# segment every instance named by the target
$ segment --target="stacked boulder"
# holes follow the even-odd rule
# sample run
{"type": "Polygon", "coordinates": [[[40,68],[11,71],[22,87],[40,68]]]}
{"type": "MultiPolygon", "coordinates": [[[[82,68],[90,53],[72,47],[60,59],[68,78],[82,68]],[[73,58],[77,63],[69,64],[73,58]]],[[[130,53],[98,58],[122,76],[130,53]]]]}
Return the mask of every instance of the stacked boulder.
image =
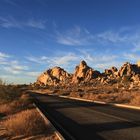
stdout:
{"type": "Polygon", "coordinates": [[[81,83],[89,82],[89,81],[98,77],[101,75],[99,71],[94,70],[90,67],[89,67],[85,61],[81,61],[79,65],[77,66],[76,66],[72,79],[72,83],[79,83],[83,82],[81,83]]]}

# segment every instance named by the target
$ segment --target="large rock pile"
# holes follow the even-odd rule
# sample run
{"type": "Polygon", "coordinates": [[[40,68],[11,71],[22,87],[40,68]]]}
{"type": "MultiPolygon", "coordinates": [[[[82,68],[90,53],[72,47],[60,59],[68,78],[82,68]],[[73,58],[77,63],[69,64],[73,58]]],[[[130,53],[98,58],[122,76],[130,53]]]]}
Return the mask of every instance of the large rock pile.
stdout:
{"type": "Polygon", "coordinates": [[[92,83],[92,81],[98,81],[104,84],[112,83],[110,84],[112,84],[120,82],[124,83],[128,81],[132,83],[135,83],[140,85],[140,68],[139,64],[135,64],[125,63],[119,70],[115,67],[109,68],[111,69],[106,69],[104,73],[101,74],[100,72],[95,70],[88,66],[86,62],[82,60],[78,66],[77,65],[73,74],[70,74],[63,69],[59,67],[55,67],[46,71],[39,76],[37,80],[36,84],[41,85],[55,85],[53,86],[60,85],[76,84],[83,83],[88,83],[88,82],[92,83]]]}
{"type": "Polygon", "coordinates": [[[69,79],[69,78],[72,76],[63,69],[59,67],[55,67],[53,68],[48,70],[41,74],[37,79],[37,84],[42,85],[56,85],[63,84],[67,84],[69,79]]]}
{"type": "Polygon", "coordinates": [[[140,68],[139,66],[135,64],[131,64],[127,62],[121,67],[118,71],[116,67],[112,67],[111,69],[106,69],[101,80],[101,83],[110,83],[123,82],[121,83],[132,82],[136,83],[140,82],[140,68]]]}
{"type": "Polygon", "coordinates": [[[118,72],[118,76],[122,77],[125,76],[131,76],[129,77],[136,75],[136,74],[140,74],[140,67],[137,67],[139,66],[135,64],[131,64],[127,62],[128,63],[126,63],[122,66],[118,72]]]}
{"type": "Polygon", "coordinates": [[[93,70],[91,67],[89,67],[85,61],[81,61],[79,65],[77,66],[76,66],[72,79],[72,83],[75,83],[88,82],[93,79],[98,77],[99,75],[100,77],[100,72],[98,71],[93,70]]]}

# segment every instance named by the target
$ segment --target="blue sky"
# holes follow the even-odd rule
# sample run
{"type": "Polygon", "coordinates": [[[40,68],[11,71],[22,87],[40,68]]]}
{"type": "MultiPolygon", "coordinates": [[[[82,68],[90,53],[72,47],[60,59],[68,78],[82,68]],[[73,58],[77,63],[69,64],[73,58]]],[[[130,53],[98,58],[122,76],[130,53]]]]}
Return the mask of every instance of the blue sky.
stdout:
{"type": "Polygon", "coordinates": [[[124,62],[128,61],[135,64],[140,58],[140,0],[0,0],[0,77],[8,82],[19,83],[27,83],[34,82],[39,74],[49,68],[56,66],[60,66],[64,68],[69,72],[73,72],[76,65],[82,60],[86,60],[89,65],[95,69],[102,71],[106,68],[113,66],[120,67],[124,62]]]}

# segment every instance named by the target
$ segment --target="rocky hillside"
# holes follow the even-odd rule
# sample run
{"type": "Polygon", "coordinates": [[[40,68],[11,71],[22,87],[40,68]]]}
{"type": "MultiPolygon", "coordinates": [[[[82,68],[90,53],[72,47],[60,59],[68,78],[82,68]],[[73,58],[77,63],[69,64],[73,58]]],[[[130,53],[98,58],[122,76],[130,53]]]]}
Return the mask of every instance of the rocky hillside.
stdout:
{"type": "Polygon", "coordinates": [[[75,84],[92,82],[93,80],[94,79],[99,82],[103,84],[109,84],[109,83],[113,84],[119,82],[125,82],[129,80],[132,83],[139,84],[140,86],[140,64],[135,64],[125,63],[119,70],[115,67],[109,68],[111,69],[107,69],[102,73],[99,72],[99,71],[92,69],[94,68],[89,67],[85,61],[81,61],[79,65],[78,66],[77,65],[73,74],[70,74],[63,69],[59,67],[55,67],[46,71],[40,75],[37,79],[37,80],[36,84],[41,85],[54,85],[54,86],[58,85],[62,85],[75,84]]]}

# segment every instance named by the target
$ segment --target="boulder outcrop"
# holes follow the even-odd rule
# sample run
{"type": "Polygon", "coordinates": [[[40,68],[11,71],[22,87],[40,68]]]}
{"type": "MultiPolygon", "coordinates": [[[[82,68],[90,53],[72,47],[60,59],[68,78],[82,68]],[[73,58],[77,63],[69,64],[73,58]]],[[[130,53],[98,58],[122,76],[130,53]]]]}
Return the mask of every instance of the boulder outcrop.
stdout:
{"type": "Polygon", "coordinates": [[[87,82],[95,78],[96,78],[101,75],[99,71],[94,70],[90,67],[89,67],[85,61],[81,61],[79,65],[77,66],[76,66],[72,79],[72,83],[76,83],[87,82]]]}
{"type": "Polygon", "coordinates": [[[69,73],[68,73],[63,69],[59,67],[55,67],[53,68],[48,70],[41,74],[37,79],[37,84],[42,85],[55,85],[62,84],[66,84],[71,76],[69,73]]]}
{"type": "Polygon", "coordinates": [[[110,84],[120,83],[119,82],[124,84],[127,83],[127,84],[129,83],[140,84],[140,68],[139,64],[135,64],[125,63],[119,70],[115,67],[109,68],[111,69],[106,69],[104,73],[100,73],[100,72],[89,67],[85,61],[81,61],[79,65],[78,66],[77,65],[73,74],[70,74],[63,69],[59,67],[55,67],[51,69],[49,69],[40,75],[37,79],[36,85],[51,85],[55,86],[60,85],[78,84],[83,83],[83,84],[88,83],[86,84],[90,83],[91,84],[98,81],[100,83],[107,84],[111,83],[110,84]]]}
{"type": "Polygon", "coordinates": [[[118,72],[118,76],[123,77],[124,76],[128,76],[132,77],[133,75],[140,74],[140,67],[137,67],[139,66],[135,64],[131,64],[128,62],[126,63],[122,66],[118,72]]]}
{"type": "Polygon", "coordinates": [[[118,73],[118,69],[115,67],[110,68],[112,69],[105,69],[104,75],[105,73],[106,77],[107,75],[111,76],[109,75],[116,76],[118,73]]]}

